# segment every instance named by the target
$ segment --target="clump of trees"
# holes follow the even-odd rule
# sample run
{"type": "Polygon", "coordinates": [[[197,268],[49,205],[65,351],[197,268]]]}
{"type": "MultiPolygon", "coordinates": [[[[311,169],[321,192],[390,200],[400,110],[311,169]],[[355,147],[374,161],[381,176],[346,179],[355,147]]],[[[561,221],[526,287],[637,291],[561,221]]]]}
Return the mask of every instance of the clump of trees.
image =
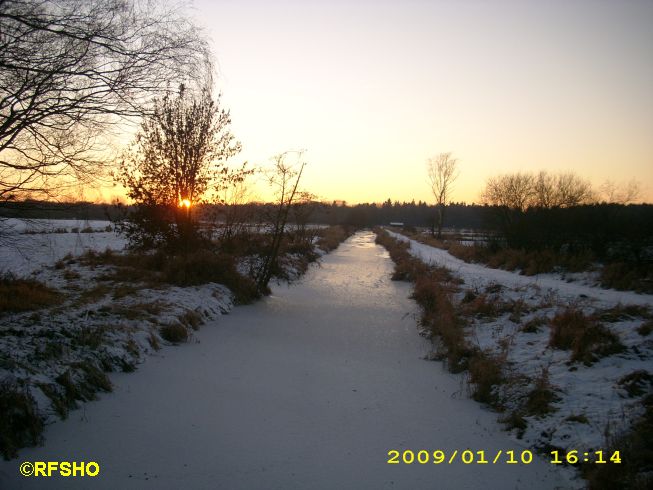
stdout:
{"type": "MultiPolygon", "coordinates": [[[[267,293],[270,279],[281,270],[278,263],[292,210],[299,221],[309,219],[303,206],[297,207],[304,200],[307,207],[310,195],[300,190],[299,185],[304,168],[303,151],[282,153],[274,157],[272,167],[264,173],[274,191],[275,201],[267,208],[270,212],[261,233],[248,233],[246,220],[252,208],[241,203],[247,193],[246,180],[254,171],[245,164],[237,168],[228,167],[228,160],[240,152],[241,146],[230,131],[231,120],[229,112],[221,107],[218,97],[212,96],[211,79],[207,76],[207,82],[196,88],[181,85],[176,93],[167,94],[154,102],[151,112],[144,117],[139,131],[130,149],[125,154],[114,178],[126,188],[128,197],[133,201],[131,213],[121,226],[134,248],[163,250],[173,255],[193,255],[211,257],[215,254],[227,255],[240,245],[246,244],[247,253],[256,255],[260,261],[252,274],[259,294],[267,293]],[[221,245],[213,242],[216,228],[221,245]],[[248,234],[249,240],[235,239],[241,234],[248,234]]],[[[312,254],[312,241],[307,246],[312,254]]],[[[235,268],[235,261],[231,259],[231,268],[235,268]]],[[[215,262],[207,259],[206,264],[215,262]]]]}
{"type": "MultiPolygon", "coordinates": [[[[636,199],[639,193],[637,184],[632,183],[622,186],[610,183],[604,184],[598,191],[593,189],[589,182],[571,173],[552,174],[541,172],[537,174],[518,173],[502,175],[488,179],[482,195],[483,200],[488,207],[489,227],[498,231],[506,247],[528,252],[547,251],[547,261],[555,264],[557,255],[568,262],[575,257],[585,257],[581,262],[586,264],[594,260],[604,263],[601,280],[604,286],[650,291],[653,283],[653,266],[651,254],[653,247],[653,207],[649,205],[624,205],[629,201],[636,199]]],[[[497,248],[501,246],[501,242],[493,242],[492,247],[497,248]]]]}
{"type": "Polygon", "coordinates": [[[544,170],[536,174],[522,172],[501,175],[489,178],[480,197],[485,204],[521,211],[534,207],[541,208],[561,208],[581,205],[590,203],[596,200],[595,194],[589,181],[570,172],[551,174],[544,170]]]}
{"type": "Polygon", "coordinates": [[[182,84],[176,94],[168,94],[155,101],[152,112],[144,117],[139,131],[132,146],[122,159],[116,178],[127,190],[127,195],[135,204],[135,209],[123,228],[133,245],[142,248],[168,247],[175,250],[190,249],[201,237],[199,226],[194,210],[204,197],[211,186],[223,186],[225,177],[234,183],[243,178],[244,168],[239,171],[229,171],[227,160],[238,153],[241,147],[230,131],[231,120],[229,112],[220,106],[219,97],[214,98],[210,81],[193,91],[182,84]]]}

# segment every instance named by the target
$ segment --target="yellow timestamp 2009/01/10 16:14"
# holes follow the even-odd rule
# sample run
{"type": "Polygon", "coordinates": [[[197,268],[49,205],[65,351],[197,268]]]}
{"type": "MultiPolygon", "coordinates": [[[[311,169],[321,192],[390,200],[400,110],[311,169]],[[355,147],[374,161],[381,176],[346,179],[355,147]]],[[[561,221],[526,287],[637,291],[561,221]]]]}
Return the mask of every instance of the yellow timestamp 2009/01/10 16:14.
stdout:
{"type": "MultiPolygon", "coordinates": [[[[415,451],[408,449],[403,451],[395,450],[388,450],[387,464],[451,464],[455,463],[472,464],[530,464],[533,460],[533,452],[527,449],[521,450],[498,450],[491,453],[484,450],[473,451],[469,449],[447,451],[439,449],[435,450],[429,450],[423,449],[415,451]]],[[[549,451],[550,457],[548,461],[552,464],[566,464],[573,465],[581,463],[593,463],[597,464],[614,463],[621,463],[620,451],[616,450],[610,452],[601,450],[587,451],[571,450],[566,452],[558,450],[549,451]]]]}

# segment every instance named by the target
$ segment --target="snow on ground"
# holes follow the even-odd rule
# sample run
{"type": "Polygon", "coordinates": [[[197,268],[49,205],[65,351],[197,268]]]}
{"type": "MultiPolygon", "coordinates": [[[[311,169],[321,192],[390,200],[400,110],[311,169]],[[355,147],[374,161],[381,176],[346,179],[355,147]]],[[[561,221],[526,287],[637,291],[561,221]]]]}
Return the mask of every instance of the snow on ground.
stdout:
{"type": "Polygon", "coordinates": [[[0,246],[0,274],[9,272],[19,276],[26,276],[39,271],[45,267],[54,265],[57,261],[69,254],[74,256],[79,255],[89,250],[102,251],[106,249],[119,250],[124,249],[126,242],[125,238],[112,231],[106,231],[110,225],[110,221],[68,220],[52,220],[38,219],[32,220],[4,219],[1,223],[2,248],[0,246]]]}
{"type": "Polygon", "coordinates": [[[192,341],[195,330],[201,324],[230,311],[233,305],[231,292],[223,285],[212,283],[184,288],[165,285],[151,285],[111,276],[116,270],[109,266],[90,266],[78,257],[88,251],[122,250],[126,243],[124,238],[113,232],[63,232],[82,226],[103,231],[109,223],[68,220],[34,220],[26,225],[16,220],[6,220],[12,225],[13,233],[5,233],[5,245],[0,250],[0,272],[35,278],[62,293],[60,304],[48,309],[3,315],[0,325],[0,380],[8,377],[28,386],[46,420],[52,422],[62,413],[57,399],[66,395],[61,376],[69,372],[73,380],[83,386],[86,373],[82,367],[91,365],[103,370],[117,370],[130,371],[147,356],[168,343],[162,336],[161,329],[171,325],[186,330],[192,341]],[[24,233],[31,229],[40,233],[24,233]]]}
{"type": "MultiPolygon", "coordinates": [[[[76,405],[80,395],[72,392],[68,383],[68,377],[81,389],[104,390],[102,386],[89,386],[89,370],[131,371],[148,356],[170,342],[162,331],[171,327],[186,332],[192,342],[200,325],[229,312],[233,306],[232,294],[225,286],[213,283],[181,288],[163,284],[153,284],[122,277],[113,266],[94,264],[83,257],[86,252],[122,251],[126,244],[125,238],[108,229],[109,221],[66,220],[30,220],[2,219],[1,224],[0,273],[36,279],[61,293],[60,304],[41,310],[3,315],[0,325],[0,380],[8,378],[28,387],[46,421],[51,422],[65,415],[70,405],[76,405]],[[70,403],[69,397],[78,397],[70,403]]],[[[283,258],[288,278],[296,279],[303,273],[295,265],[299,257],[283,258]]],[[[83,399],[93,398],[94,393],[81,395],[83,399]]],[[[249,264],[240,264],[243,269],[249,264]]]]}
{"type": "Polygon", "coordinates": [[[0,218],[0,223],[3,233],[8,234],[32,234],[77,232],[74,230],[86,230],[86,233],[93,232],[106,231],[107,227],[112,227],[111,222],[107,220],[66,219],[30,219],[8,218],[0,218]]]}
{"type": "Polygon", "coordinates": [[[569,471],[536,457],[531,464],[463,464],[459,459],[449,464],[387,464],[389,450],[444,450],[449,457],[456,450],[485,451],[486,457],[511,449],[520,454],[524,444],[499,429],[493,414],[461,394],[461,377],[444,371],[439,364],[422,360],[431,344],[417,334],[415,324],[416,306],[408,299],[409,285],[390,281],[392,265],[385,250],[373,243],[374,237],[370,232],[357,234],[323,259],[320,267],[311,267],[299,284],[273,286],[272,295],[253,305],[235,308],[231,314],[197,331],[199,344],[161,351],[133,375],[112,374],[116,391],[85,407],[84,413],[73,413],[67,420],[47,427],[45,447],[23,450],[19,460],[0,463],[0,484],[13,488],[176,489],[378,489],[483,489],[487,488],[534,489],[572,488],[583,483],[569,480],[569,471]],[[20,461],[46,461],[50,460],[97,461],[102,469],[96,478],[21,478],[17,471],[20,461]]]}
{"type": "MultiPolygon", "coordinates": [[[[629,305],[642,305],[653,311],[653,296],[631,292],[618,291],[565,282],[550,274],[529,277],[510,272],[467,263],[454,257],[444,250],[426,245],[388,230],[391,236],[410,243],[410,253],[427,263],[447,268],[464,280],[463,290],[487,295],[488,301],[496,305],[518,302],[523,305],[520,315],[508,312],[489,318],[478,317],[470,319],[465,333],[470,343],[506,359],[505,371],[515,380],[501,387],[507,403],[507,411],[512,410],[511,399],[515,402],[534,386],[532,381],[546,372],[559,400],[553,404],[555,411],[546,415],[526,417],[528,426],[521,436],[530,447],[555,447],[570,450],[588,451],[606,449],[609,442],[606,432],[613,435],[624,429],[642,412],[639,396],[630,396],[619,380],[635,371],[644,370],[653,374],[653,338],[639,334],[636,329],[647,320],[643,316],[623,314],[611,319],[607,314],[601,322],[615,334],[626,348],[623,352],[604,357],[588,366],[580,362],[571,362],[569,351],[549,348],[550,330],[546,322],[565,307],[574,306],[587,314],[600,315],[611,308],[629,305]],[[543,326],[524,331],[524,325],[535,318],[544,318],[543,326]]],[[[644,384],[644,392],[653,388],[644,384]]]]}

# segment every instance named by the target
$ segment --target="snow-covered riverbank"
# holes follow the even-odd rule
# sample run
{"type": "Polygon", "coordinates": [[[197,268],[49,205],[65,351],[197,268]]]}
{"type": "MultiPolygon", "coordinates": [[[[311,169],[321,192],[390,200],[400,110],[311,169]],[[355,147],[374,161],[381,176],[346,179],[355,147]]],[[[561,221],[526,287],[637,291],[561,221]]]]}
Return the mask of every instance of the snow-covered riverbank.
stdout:
{"type": "Polygon", "coordinates": [[[22,450],[20,459],[0,464],[0,486],[14,488],[300,489],[459,488],[570,488],[566,470],[535,457],[530,465],[482,464],[387,464],[389,450],[483,450],[493,455],[499,450],[523,450],[522,443],[501,430],[493,415],[465,396],[460,377],[446,373],[440,364],[422,360],[431,345],[416,333],[414,303],[408,299],[409,285],[389,281],[392,264],[383,248],[374,245],[372,233],[358,233],[325,259],[294,286],[274,286],[272,296],[254,305],[240,307],[198,331],[195,344],[162,351],[132,375],[112,374],[115,391],[46,430],[46,447],[22,450]],[[101,468],[100,476],[90,479],[21,478],[18,472],[19,461],[97,461],[101,468]]]}
{"type": "Polygon", "coordinates": [[[653,315],[653,296],[605,289],[560,280],[553,275],[527,276],[461,261],[444,250],[423,244],[391,231],[387,232],[396,239],[409,244],[408,252],[425,263],[447,269],[463,282],[451,299],[457,311],[466,344],[492,361],[500,373],[491,384],[491,396],[483,397],[503,412],[501,417],[527,445],[544,451],[559,450],[561,454],[569,451],[590,454],[594,451],[610,452],[628,449],[620,445],[618,438],[627,433],[644,412],[647,396],[653,387],[653,340],[650,333],[653,315]],[[538,406],[534,409],[534,395],[543,394],[538,406]],[[560,335],[566,335],[569,340],[559,341],[560,335]]]}

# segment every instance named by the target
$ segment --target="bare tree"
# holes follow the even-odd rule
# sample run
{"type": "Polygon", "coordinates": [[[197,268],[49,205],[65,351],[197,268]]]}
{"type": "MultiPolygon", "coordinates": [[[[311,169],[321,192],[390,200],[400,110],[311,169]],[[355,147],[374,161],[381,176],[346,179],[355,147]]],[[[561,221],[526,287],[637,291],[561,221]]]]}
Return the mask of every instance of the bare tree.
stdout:
{"type": "Polygon", "coordinates": [[[306,163],[303,159],[304,150],[298,151],[288,151],[273,157],[273,164],[267,175],[268,182],[275,190],[275,210],[271,220],[270,244],[256,275],[257,284],[261,293],[266,290],[271,279],[276,264],[290,211],[295,201],[299,196],[298,186],[306,163]],[[288,161],[291,154],[295,155],[296,160],[294,163],[288,161]]]}
{"type": "Polygon", "coordinates": [[[532,190],[533,194],[527,205],[532,206],[545,208],[566,207],[576,206],[594,201],[594,194],[590,182],[581,178],[572,172],[568,172],[556,174],[550,174],[544,171],[540,171],[533,179],[532,190]]]}
{"type": "Polygon", "coordinates": [[[292,206],[292,212],[296,228],[295,231],[295,236],[298,242],[303,244],[308,247],[312,247],[312,242],[316,236],[317,230],[308,228],[309,221],[316,208],[316,202],[317,196],[311,192],[305,191],[298,192],[292,206]]]}
{"type": "MultiPolygon", "coordinates": [[[[219,98],[213,99],[210,83],[193,94],[182,85],[178,94],[165,96],[155,102],[152,114],[144,118],[141,128],[132,147],[122,160],[116,179],[126,187],[128,196],[145,212],[149,214],[150,225],[157,224],[154,230],[167,230],[172,240],[179,237],[185,243],[193,238],[192,207],[200,202],[212,181],[221,180],[227,174],[226,161],[241,150],[241,146],[230,132],[230,113],[219,106],[219,98]],[[172,215],[175,220],[164,219],[160,213],[172,215]]],[[[133,236],[140,237],[149,228],[140,221],[133,236]]]]}
{"type": "Polygon", "coordinates": [[[636,180],[632,180],[626,183],[616,183],[615,181],[607,180],[599,187],[600,199],[603,201],[608,203],[625,204],[633,203],[639,199],[641,195],[641,186],[636,180]]]}
{"type": "Polygon", "coordinates": [[[49,196],[54,190],[78,181],[88,182],[108,159],[107,145],[118,131],[117,123],[125,123],[123,118],[142,115],[152,96],[169,88],[172,82],[204,75],[209,62],[207,44],[192,23],[183,16],[180,7],[146,0],[0,0],[0,200],[9,200],[27,196],[49,196]]]}
{"type": "Polygon", "coordinates": [[[220,179],[215,182],[214,195],[212,201],[215,206],[209,214],[209,219],[221,232],[217,235],[224,245],[229,245],[236,236],[244,234],[253,217],[253,208],[245,203],[250,199],[249,178],[255,173],[255,169],[248,168],[247,161],[237,168],[222,168],[220,179]]]}
{"type": "Polygon", "coordinates": [[[437,217],[436,222],[432,228],[432,235],[435,235],[435,225],[437,225],[437,235],[440,239],[443,225],[445,209],[450,197],[453,187],[454,182],[458,175],[458,170],[457,166],[458,160],[452,157],[451,153],[439,153],[438,155],[427,160],[427,172],[430,186],[436,202],[437,210],[437,217]]]}

